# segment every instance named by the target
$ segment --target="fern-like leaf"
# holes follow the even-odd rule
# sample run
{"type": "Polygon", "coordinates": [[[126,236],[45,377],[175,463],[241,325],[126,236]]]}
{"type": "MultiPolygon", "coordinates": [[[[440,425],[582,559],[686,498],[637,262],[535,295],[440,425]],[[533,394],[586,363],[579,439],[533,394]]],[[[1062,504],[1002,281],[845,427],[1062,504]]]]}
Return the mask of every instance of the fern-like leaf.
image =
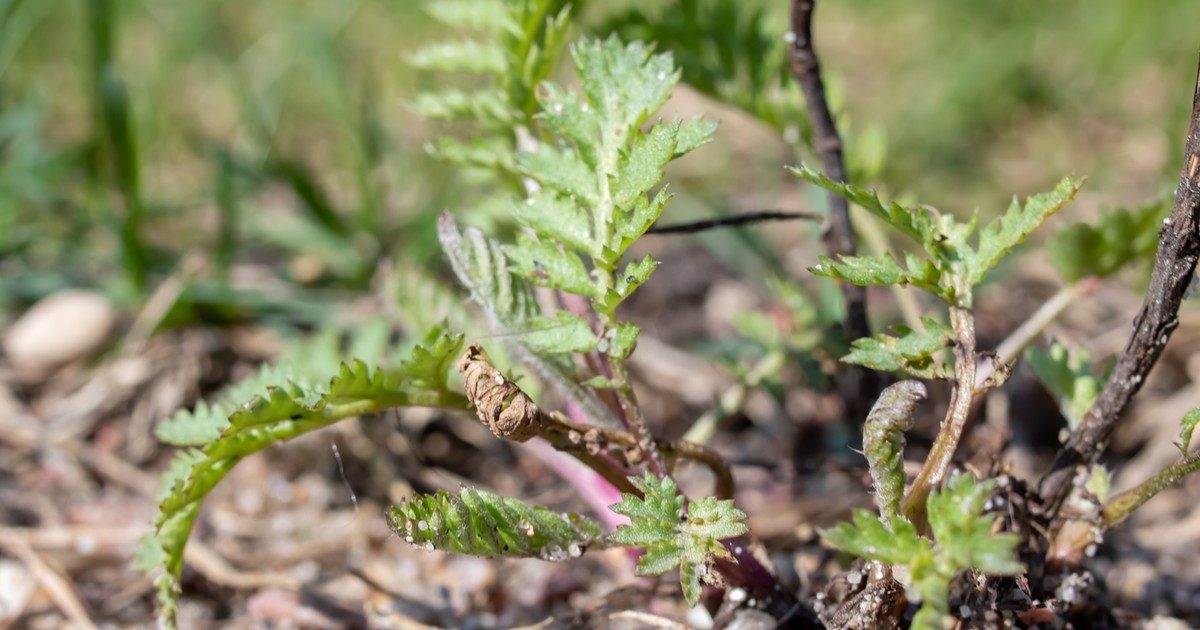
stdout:
{"type": "Polygon", "coordinates": [[[902,517],[900,507],[905,487],[904,460],[905,432],[911,427],[912,419],[918,405],[927,395],[925,386],[918,381],[902,381],[885,388],[870,411],[864,424],[863,449],[874,484],[876,499],[883,520],[886,524],[902,517]]]}
{"type": "Polygon", "coordinates": [[[698,602],[702,582],[716,584],[715,574],[710,567],[715,559],[734,561],[733,555],[721,544],[722,540],[743,535],[748,531],[745,513],[735,508],[732,501],[707,497],[691,502],[684,511],[685,498],[678,491],[674,481],[670,477],[658,478],[648,474],[642,478],[630,478],[631,482],[644,493],[643,499],[631,494],[623,494],[621,502],[610,507],[614,512],[629,517],[632,523],[620,527],[608,538],[612,543],[645,549],[637,567],[638,575],[658,575],[679,567],[682,592],[690,605],[698,602]]]}
{"type": "MultiPolygon", "coordinates": [[[[156,579],[161,607],[160,618],[164,625],[173,626],[183,561],[183,550],[204,498],[241,459],[265,448],[331,424],[339,420],[401,406],[418,406],[466,409],[466,398],[449,390],[447,383],[448,368],[462,346],[462,337],[433,332],[427,339],[426,347],[415,349],[411,358],[395,370],[370,369],[362,360],[342,365],[324,387],[307,388],[290,382],[271,387],[231,412],[221,433],[200,448],[181,451],[163,477],[159,509],[152,534],[146,538],[138,558],[146,570],[162,570],[156,579]]],[[[181,421],[175,420],[177,430],[181,421]]]]}
{"type": "Polygon", "coordinates": [[[910,522],[900,515],[887,522],[864,510],[855,511],[852,523],[843,523],[821,532],[824,539],[833,546],[858,556],[906,568],[909,585],[920,596],[922,605],[911,627],[920,630],[939,630],[949,612],[949,589],[951,581],[958,571],[970,568],[991,575],[1015,575],[1024,569],[1016,559],[1017,538],[1014,534],[994,533],[995,519],[984,512],[987,499],[994,489],[994,482],[978,482],[970,474],[956,474],[950,478],[942,489],[932,494],[927,502],[929,524],[934,537],[932,542],[918,535],[910,522]]]}
{"type": "Polygon", "coordinates": [[[391,508],[392,527],[410,544],[426,548],[479,556],[532,557],[553,561],[579,556],[586,548],[602,543],[602,532],[598,523],[574,513],[558,513],[543,507],[528,505],[518,500],[477,489],[463,487],[456,496],[441,490],[433,495],[420,495],[391,508]]]}
{"type": "Polygon", "coordinates": [[[1062,179],[1053,191],[1030,197],[1023,206],[1015,198],[1005,214],[993,220],[980,231],[977,248],[967,260],[969,282],[972,286],[981,282],[989,270],[996,266],[1007,253],[1026,239],[1038,227],[1073,199],[1082,185],[1082,180],[1067,177],[1062,179]]]}
{"type": "Polygon", "coordinates": [[[470,37],[432,43],[408,55],[410,63],[416,67],[433,71],[474,75],[470,89],[449,88],[419,95],[413,104],[415,110],[430,118],[473,123],[475,130],[470,141],[443,138],[430,147],[435,155],[448,162],[509,174],[513,173],[518,127],[528,127],[536,108],[534,89],[553,69],[564,45],[568,22],[567,0],[431,0],[425,4],[430,15],[448,25],[474,31],[470,37]]]}

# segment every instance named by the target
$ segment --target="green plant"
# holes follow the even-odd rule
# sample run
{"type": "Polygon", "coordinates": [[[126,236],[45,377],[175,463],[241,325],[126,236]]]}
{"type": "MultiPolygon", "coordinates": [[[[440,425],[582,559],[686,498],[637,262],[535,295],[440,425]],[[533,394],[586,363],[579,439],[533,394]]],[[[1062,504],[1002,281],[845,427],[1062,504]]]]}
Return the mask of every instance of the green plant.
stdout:
{"type": "Polygon", "coordinates": [[[838,548],[856,555],[906,569],[906,581],[922,604],[912,623],[913,629],[932,630],[944,627],[943,620],[949,613],[950,582],[959,571],[970,569],[993,575],[1011,575],[1020,573],[1024,567],[1014,559],[1019,539],[1014,534],[995,534],[995,518],[983,513],[985,504],[994,487],[992,482],[979,483],[969,474],[955,474],[946,482],[945,487],[929,495],[927,510],[932,539],[920,535],[915,527],[902,516],[886,521],[864,510],[855,511],[852,523],[843,523],[822,533],[826,541],[838,548]]]}
{"type": "Polygon", "coordinates": [[[545,82],[539,90],[540,112],[534,119],[547,141],[517,152],[512,161],[521,176],[534,183],[526,200],[513,200],[514,213],[526,230],[511,244],[502,245],[471,229],[462,232],[447,215],[438,229],[453,267],[494,326],[510,333],[519,358],[587,413],[575,422],[541,411],[528,395],[497,370],[479,347],[471,346],[459,362],[467,396],[455,394],[448,380],[451,364],[461,349],[461,337],[432,332],[407,360],[389,364],[378,350],[387,336],[377,334],[357,346],[374,349],[364,359],[339,365],[329,343],[307,351],[318,359],[291,356],[230,391],[221,401],[179,414],[159,427],[161,439],[186,447],[164,479],[164,491],[154,536],[147,540],[142,564],[163,569],[158,579],[165,621],[173,620],[183,548],[203,499],[238,460],[270,445],[349,417],[401,406],[429,406],[465,410],[469,404],[496,436],[517,441],[540,437],[587,464],[628,495],[611,509],[633,521],[605,538],[596,524],[580,517],[565,517],[480,490],[415,498],[393,509],[393,525],[415,544],[481,555],[537,556],[557,561],[593,545],[622,545],[647,549],[638,571],[655,575],[679,566],[686,600],[696,602],[700,581],[715,583],[716,563],[744,563],[718,541],[746,534],[745,517],[729,500],[706,496],[687,504],[669,476],[677,460],[699,460],[717,472],[719,496],[731,493],[728,471],[718,455],[693,444],[663,442],[654,437],[634,397],[625,362],[635,346],[638,328],[617,318],[616,307],[649,277],[656,264],[648,257],[625,263],[624,254],[661,213],[670,196],[658,187],[665,164],[704,143],[714,126],[701,120],[643,123],[663,104],[677,78],[668,55],[652,55],[645,46],[612,40],[579,42],[572,50],[583,95],[545,82]],[[541,313],[530,291],[535,284],[580,298],[587,311],[541,313]],[[573,353],[591,360],[595,373],[580,375],[567,359],[573,353]]]}
{"type": "MultiPolygon", "coordinates": [[[[997,483],[950,471],[975,399],[1005,381],[1013,362],[1074,296],[1149,254],[1161,206],[1109,213],[1095,226],[1070,227],[1053,240],[1054,257],[1068,285],[1031,326],[1020,328],[993,352],[977,351],[974,297],[996,267],[1077,194],[1082,181],[1066,177],[1052,191],[1018,202],[981,226],[923,206],[897,204],[844,180],[865,178],[874,152],[862,149],[866,166],[846,169],[814,54],[770,36],[766,15],[724,0],[681,2],[679,13],[653,20],[636,11],[623,18],[622,30],[642,30],[679,54],[680,64],[648,43],[588,37],[567,47],[568,3],[549,0],[455,0],[427,5],[437,20],[474,29],[477,39],[429,45],[409,58],[422,71],[467,73],[485,87],[424,92],[412,105],[424,115],[448,123],[432,149],[485,198],[465,220],[491,228],[464,226],[448,211],[436,219],[439,242],[451,269],[479,309],[481,326],[425,274],[397,273],[388,288],[408,329],[446,317],[457,332],[489,329],[512,355],[496,361],[480,346],[438,326],[402,360],[390,345],[391,323],[360,328],[344,353],[335,334],[312,339],[209,404],[181,412],[159,425],[158,437],[183,449],[165,476],[159,514],[141,555],[143,565],[156,570],[164,623],[173,623],[185,545],[206,496],[241,459],[275,444],[348,418],[409,405],[473,412],[497,438],[517,442],[542,439],[557,451],[587,466],[596,478],[564,475],[581,493],[596,498],[598,486],[623,492],[618,503],[591,503],[595,520],[476,488],[411,497],[392,508],[390,523],[406,542],[423,548],[477,555],[565,560],[591,549],[618,546],[641,550],[636,572],[653,576],[677,570],[683,598],[695,605],[704,585],[752,590],[754,604],[778,614],[781,623],[811,613],[746,551],[747,515],[734,506],[730,465],[703,445],[752,389],[778,377],[788,362],[801,364],[819,389],[871,370],[951,383],[950,405],[921,471],[906,490],[904,467],[905,435],[926,394],[925,384],[905,380],[882,391],[863,425],[863,447],[880,514],[863,511],[822,533],[829,545],[886,565],[922,605],[912,626],[937,629],[947,621],[952,581],[962,571],[1016,576],[1019,538],[986,509],[997,483]],[[867,325],[864,292],[843,292],[847,336],[828,332],[839,319],[807,298],[801,286],[768,279],[790,315],[787,334],[766,317],[743,316],[740,329],[758,345],[758,361],[681,442],[661,438],[635,395],[629,361],[642,331],[618,310],[659,265],[652,256],[631,257],[632,248],[658,221],[673,196],[664,183],[666,165],[711,141],[716,125],[701,117],[678,121],[655,118],[681,77],[705,93],[750,112],[823,160],[826,175],[803,165],[793,170],[799,178],[845,199],[831,214],[849,248],[833,244],[811,272],[843,285],[914,287],[941,301],[945,314],[908,313],[907,325],[854,339],[867,325]],[[849,202],[920,247],[894,257],[884,238],[874,239],[872,255],[855,256],[849,202]],[[711,494],[688,498],[672,479],[679,461],[701,462],[715,475],[711,494]],[[568,49],[579,88],[549,79],[563,49],[568,49]],[[787,63],[808,52],[812,66],[797,70],[807,101],[787,79],[787,63]],[[568,413],[541,407],[543,385],[568,413]],[[842,353],[845,372],[822,365],[822,358],[842,353]],[[814,117],[800,132],[802,109],[814,117]]],[[[377,198],[361,176],[362,214],[348,222],[308,167],[280,155],[268,140],[262,172],[249,179],[284,182],[310,216],[305,240],[339,251],[359,232],[377,228],[377,198]]],[[[1048,353],[1030,352],[1032,366],[1060,398],[1073,434],[1086,429],[1091,412],[1106,399],[1090,359],[1054,345],[1048,353]]],[[[1200,467],[1188,444],[1200,414],[1188,414],[1180,429],[1182,460],[1131,491],[1109,499],[1107,471],[1093,464],[1079,487],[1092,494],[1104,526],[1113,526],[1163,488],[1200,467]]],[[[225,221],[236,222],[235,180],[244,159],[218,150],[221,211],[225,221]]],[[[236,234],[228,228],[220,236],[227,251],[236,234]]],[[[268,121],[256,120],[261,136],[271,136],[268,121]]],[[[363,156],[375,152],[365,134],[363,156]]]]}

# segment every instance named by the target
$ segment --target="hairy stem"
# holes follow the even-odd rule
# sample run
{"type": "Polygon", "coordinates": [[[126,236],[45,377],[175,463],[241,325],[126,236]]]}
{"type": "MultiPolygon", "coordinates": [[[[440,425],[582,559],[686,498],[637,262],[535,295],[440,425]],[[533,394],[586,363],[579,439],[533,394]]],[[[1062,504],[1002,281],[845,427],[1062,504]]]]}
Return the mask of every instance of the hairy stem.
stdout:
{"type": "Polygon", "coordinates": [[[1193,277],[1200,254],[1200,141],[1200,66],[1198,69],[1189,127],[1185,144],[1185,154],[1171,214],[1163,223],[1150,284],[1141,309],[1134,321],[1134,329],[1125,348],[1103,390],[1058,455],[1050,473],[1042,481],[1040,492],[1057,521],[1059,507],[1070,493],[1072,472],[1078,464],[1094,462],[1103,450],[1121,414],[1141,387],[1179,322],[1177,313],[1193,277]]]}
{"type": "Polygon", "coordinates": [[[911,521],[921,529],[926,525],[926,502],[930,493],[946,476],[964,430],[976,388],[976,373],[975,332],[973,316],[968,309],[953,305],[950,309],[950,321],[956,336],[955,359],[955,383],[949,407],[927,459],[904,500],[902,508],[911,521]]]}
{"type": "Polygon", "coordinates": [[[1200,469],[1200,452],[1197,452],[1167,467],[1141,484],[1111,499],[1103,506],[1102,513],[1103,524],[1108,529],[1121,523],[1134,511],[1163,490],[1181,480],[1188,475],[1200,469]]]}

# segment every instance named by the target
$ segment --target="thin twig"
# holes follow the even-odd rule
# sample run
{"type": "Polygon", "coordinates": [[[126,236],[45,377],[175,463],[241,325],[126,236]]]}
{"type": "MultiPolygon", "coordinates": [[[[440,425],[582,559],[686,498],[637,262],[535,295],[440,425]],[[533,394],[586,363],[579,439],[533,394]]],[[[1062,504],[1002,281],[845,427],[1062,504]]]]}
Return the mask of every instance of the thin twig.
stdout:
{"type": "Polygon", "coordinates": [[[653,226],[646,233],[651,234],[683,234],[694,233],[716,228],[740,226],[771,221],[797,220],[822,221],[826,218],[819,213],[796,211],[772,211],[755,211],[714,218],[681,223],[653,226]]]}
{"type": "Polygon", "coordinates": [[[1070,491],[1072,472],[1078,464],[1095,462],[1112,434],[1118,418],[1141,387],[1178,324],[1178,309],[1192,280],[1200,253],[1200,234],[1197,230],[1200,223],[1200,66],[1198,66],[1191,117],[1185,147],[1184,160],[1171,214],[1164,222],[1159,237],[1159,245],[1149,287],[1141,309],[1134,320],[1134,329],[1126,346],[1102,392],[1059,453],[1050,473],[1042,481],[1041,493],[1049,507],[1049,513],[1057,518],[1058,509],[1070,491]]]}
{"type": "Polygon", "coordinates": [[[1079,299],[1095,291],[1100,285],[1099,278],[1089,277],[1063,287],[1045,302],[1016,329],[996,347],[994,360],[983,362],[979,367],[976,379],[976,387],[981,388],[992,375],[997,365],[1009,365],[1016,361],[1024,350],[1030,346],[1062,313],[1079,299]]]}
{"type": "Polygon", "coordinates": [[[39,555],[28,542],[13,534],[11,530],[0,531],[0,548],[21,561],[33,575],[53,602],[71,622],[76,628],[97,628],[70,580],[39,555]]]}
{"type": "Polygon", "coordinates": [[[1102,510],[1103,525],[1110,528],[1122,523],[1131,513],[1160,492],[1200,469],[1200,452],[1197,452],[1167,467],[1146,481],[1106,502],[1102,510]]]}
{"type": "MultiPolygon", "coordinates": [[[[827,100],[818,57],[814,47],[812,32],[812,21],[816,0],[793,0],[791,5],[792,71],[804,94],[814,148],[820,155],[826,176],[837,182],[846,182],[846,175],[841,138],[827,100]]],[[[873,400],[878,396],[882,386],[882,377],[878,372],[851,365],[845,373],[841,388],[844,410],[844,420],[849,427],[856,428],[865,417],[873,400]]],[[[848,200],[834,192],[828,192],[829,215],[822,231],[822,242],[827,253],[834,258],[855,256],[857,249],[848,200]]],[[[844,331],[848,340],[871,336],[867,312],[867,292],[865,287],[843,281],[840,285],[845,309],[844,331]]]]}
{"type": "MultiPolygon", "coordinates": [[[[846,182],[846,177],[841,138],[827,100],[818,57],[814,47],[811,26],[816,0],[793,0],[791,16],[793,43],[791,54],[792,71],[804,94],[813,135],[813,145],[821,158],[826,176],[835,181],[846,182]]],[[[857,249],[849,212],[849,202],[838,194],[829,192],[829,214],[822,236],[825,248],[831,256],[854,256],[857,249]]],[[[866,288],[843,282],[842,289],[847,311],[845,326],[848,337],[854,339],[871,335],[867,317],[866,288]]]]}

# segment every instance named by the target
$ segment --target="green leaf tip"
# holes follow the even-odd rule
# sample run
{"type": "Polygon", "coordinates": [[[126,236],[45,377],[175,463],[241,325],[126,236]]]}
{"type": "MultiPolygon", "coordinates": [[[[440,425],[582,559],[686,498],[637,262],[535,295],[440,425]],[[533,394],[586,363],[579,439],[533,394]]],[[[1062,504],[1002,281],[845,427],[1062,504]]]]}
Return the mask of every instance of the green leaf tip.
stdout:
{"type": "Polygon", "coordinates": [[[1187,412],[1182,419],[1180,425],[1180,436],[1177,445],[1183,455],[1187,456],[1195,429],[1200,422],[1200,407],[1187,412]]]}
{"type": "Polygon", "coordinates": [[[588,548],[602,542],[602,532],[599,523],[574,513],[561,513],[475,488],[462,487],[457,495],[442,491],[432,495],[419,495],[391,508],[391,526],[406,542],[425,549],[488,557],[537,558],[550,561],[559,561],[579,556],[588,548]]]}
{"type": "Polygon", "coordinates": [[[875,336],[856,339],[851,345],[851,351],[841,359],[847,363],[887,372],[902,372],[913,377],[929,379],[950,378],[952,371],[951,366],[939,359],[938,355],[952,344],[953,332],[949,327],[932,318],[922,318],[924,330],[916,330],[903,326],[893,327],[898,336],[882,333],[875,336]]]}
{"type": "Polygon", "coordinates": [[[874,191],[833,180],[811,167],[801,165],[791,170],[800,178],[848,199],[921,245],[929,259],[907,253],[905,257],[907,269],[903,269],[891,256],[855,257],[835,261],[823,258],[812,271],[817,274],[845,280],[862,285],[913,285],[939,297],[951,305],[969,308],[972,302],[972,289],[983,281],[989,271],[1045,221],[1072,200],[1082,184],[1082,180],[1066,177],[1050,192],[1032,196],[1022,205],[1014,200],[1007,212],[981,229],[973,245],[970,238],[976,227],[974,218],[965,223],[927,206],[907,206],[885,201],[874,191]]]}
{"type": "Polygon", "coordinates": [[[670,477],[658,478],[648,474],[641,478],[629,479],[645,496],[641,498],[631,494],[622,494],[622,501],[610,507],[613,512],[629,517],[631,522],[621,526],[609,538],[611,543],[645,549],[637,567],[638,575],[658,575],[679,567],[682,592],[689,604],[695,604],[699,599],[702,583],[718,585],[718,577],[712,569],[712,562],[717,559],[734,562],[734,558],[720,541],[747,533],[746,514],[734,507],[732,501],[707,497],[685,504],[686,500],[670,477]]]}

